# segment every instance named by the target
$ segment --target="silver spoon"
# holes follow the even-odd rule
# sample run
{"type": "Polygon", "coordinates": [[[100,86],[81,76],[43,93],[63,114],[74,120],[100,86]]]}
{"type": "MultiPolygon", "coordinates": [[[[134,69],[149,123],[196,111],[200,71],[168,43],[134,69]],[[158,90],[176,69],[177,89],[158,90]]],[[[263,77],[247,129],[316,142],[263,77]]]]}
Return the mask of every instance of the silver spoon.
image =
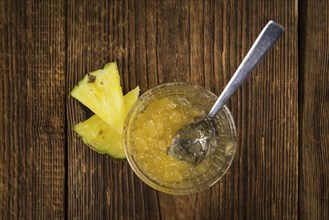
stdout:
{"type": "Polygon", "coordinates": [[[167,150],[167,154],[180,160],[184,160],[196,164],[200,163],[207,155],[211,144],[214,141],[212,140],[216,135],[216,125],[215,116],[224,105],[226,102],[241,85],[244,80],[248,77],[251,72],[257,65],[280,37],[284,31],[284,27],[273,21],[269,21],[263,29],[231,79],[225,88],[208,114],[208,115],[198,119],[194,122],[180,129],[176,134],[171,144],[167,150]]]}

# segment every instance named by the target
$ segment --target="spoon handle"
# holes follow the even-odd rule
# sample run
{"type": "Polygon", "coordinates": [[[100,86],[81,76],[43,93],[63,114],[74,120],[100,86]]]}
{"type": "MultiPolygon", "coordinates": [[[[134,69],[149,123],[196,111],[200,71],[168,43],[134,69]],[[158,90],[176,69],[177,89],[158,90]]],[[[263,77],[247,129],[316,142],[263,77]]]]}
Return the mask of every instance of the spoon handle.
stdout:
{"type": "Polygon", "coordinates": [[[266,54],[270,50],[281,35],[284,31],[284,27],[277,23],[273,21],[269,21],[262,31],[259,35],[249,51],[238,68],[229,82],[221,94],[212,108],[208,115],[213,118],[219,110],[223,107],[226,102],[232,95],[241,85],[242,83],[248,76],[266,54]]]}

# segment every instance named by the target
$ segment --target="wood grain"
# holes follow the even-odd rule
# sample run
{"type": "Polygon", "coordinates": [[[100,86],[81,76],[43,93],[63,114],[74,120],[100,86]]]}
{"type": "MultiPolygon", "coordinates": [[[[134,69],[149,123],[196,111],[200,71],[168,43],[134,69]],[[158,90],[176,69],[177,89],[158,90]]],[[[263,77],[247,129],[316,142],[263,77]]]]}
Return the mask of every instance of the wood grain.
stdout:
{"type": "MultiPolygon", "coordinates": [[[[68,5],[67,29],[68,33],[67,80],[67,94],[73,86],[84,74],[101,67],[108,62],[117,61],[121,75],[123,86],[125,92],[139,85],[143,86],[144,92],[147,88],[146,61],[145,50],[146,44],[145,39],[145,5],[139,4],[129,1],[114,1],[109,4],[105,1],[71,1],[68,5]],[[135,24],[130,21],[140,20],[138,28],[135,24]],[[140,31],[142,27],[144,31],[140,31]]],[[[90,111],[71,98],[67,99],[68,135],[68,214],[69,218],[78,219],[145,219],[157,214],[156,192],[147,188],[140,180],[135,177],[125,161],[117,162],[107,156],[100,155],[87,148],[72,130],[74,124],[84,120],[91,115],[90,111]]]]}
{"type": "Polygon", "coordinates": [[[1,33],[0,62],[0,103],[1,107],[0,114],[0,195],[0,219],[47,219],[64,218],[65,210],[65,197],[64,193],[65,171],[64,157],[65,147],[65,96],[64,92],[65,82],[64,66],[65,62],[64,43],[64,1],[0,1],[0,29],[1,33]]]}
{"type": "MultiPolygon", "coordinates": [[[[68,127],[67,131],[68,141],[68,184],[67,207],[67,215],[72,219],[101,219],[105,216],[115,218],[117,213],[107,207],[109,200],[116,205],[121,205],[122,200],[113,197],[119,179],[111,179],[118,171],[118,164],[113,164],[108,158],[98,154],[87,147],[83,143],[72,130],[74,125],[90,117],[92,113],[71,97],[67,98],[67,111],[68,127]]],[[[116,46],[118,42],[111,38],[115,30],[109,27],[114,23],[114,5],[110,5],[104,1],[68,1],[67,6],[67,64],[66,68],[67,76],[67,82],[66,93],[68,94],[75,84],[81,79],[83,75],[96,69],[102,68],[113,55],[113,50],[109,50],[110,44],[110,39],[116,46]]]]}
{"type": "Polygon", "coordinates": [[[329,88],[328,90],[329,80],[328,74],[329,66],[329,54],[328,52],[329,40],[328,36],[329,32],[327,27],[329,23],[329,5],[328,1],[306,1],[300,3],[300,12],[301,16],[300,23],[300,64],[299,62],[300,70],[300,113],[301,117],[300,124],[300,165],[299,169],[300,175],[300,189],[299,193],[300,203],[300,211],[299,215],[301,219],[328,219],[329,215],[329,148],[329,120],[329,88]]]}
{"type": "MultiPolygon", "coordinates": [[[[263,25],[270,19],[274,20],[282,24],[286,29],[285,33],[276,46],[267,56],[249,79],[232,99],[230,105],[237,121],[240,144],[232,171],[234,176],[233,181],[226,175],[229,182],[235,189],[230,191],[231,187],[219,188],[220,193],[225,195],[225,200],[220,200],[219,204],[223,211],[230,210],[239,210],[226,214],[227,217],[255,219],[281,219],[286,218],[293,219],[297,218],[298,206],[298,142],[297,137],[298,124],[297,93],[298,72],[297,65],[297,25],[296,2],[280,1],[238,1],[223,8],[223,12],[227,11],[227,19],[223,19],[223,28],[229,32],[223,34],[223,44],[217,47],[222,49],[222,59],[218,62],[218,67],[222,66],[224,83],[229,79],[228,73],[232,73],[253,42],[263,25]],[[242,13],[242,16],[233,16],[238,13],[242,13]]],[[[217,68],[215,63],[215,73],[217,68]]]]}
{"type": "Polygon", "coordinates": [[[81,0],[63,1],[1,0],[0,6],[0,219],[298,219],[328,219],[329,177],[328,173],[329,117],[328,39],[329,3],[324,0],[287,1],[255,0],[178,1],[168,0],[81,0]],[[70,91],[83,75],[113,61],[118,62],[124,94],[139,85],[142,93],[159,84],[176,81],[190,82],[204,86],[219,95],[263,27],[271,18],[287,28],[283,36],[250,77],[227,103],[235,119],[239,144],[232,166],[221,180],[208,190],[190,196],[174,196],[155,191],[139,180],[126,161],[116,161],[107,156],[98,154],[85,146],[81,140],[72,130],[74,125],[90,117],[93,113],[68,95],[70,91]]]}
{"type": "Polygon", "coordinates": [[[157,192],[139,181],[125,162],[116,163],[105,156],[98,155],[85,147],[79,139],[71,131],[71,126],[89,116],[90,112],[73,100],[68,99],[69,175],[68,216],[75,218],[143,218],[181,219],[256,218],[289,218],[293,219],[297,217],[298,180],[297,103],[297,23],[296,2],[286,2],[256,1],[250,2],[234,1],[206,2],[198,1],[118,1],[108,4],[102,1],[92,2],[76,1],[68,5],[68,90],[87,72],[99,67],[110,60],[118,60],[125,92],[139,84],[143,92],[157,84],[175,81],[191,82],[205,86],[218,94],[227,82],[258,34],[269,19],[275,19],[286,27],[287,33],[252,76],[232,99],[229,104],[236,118],[240,144],[233,167],[221,181],[209,190],[195,195],[177,197],[157,192]],[[106,47],[110,54],[102,52],[106,47]],[[233,16],[241,12],[241,16],[233,16]]]}

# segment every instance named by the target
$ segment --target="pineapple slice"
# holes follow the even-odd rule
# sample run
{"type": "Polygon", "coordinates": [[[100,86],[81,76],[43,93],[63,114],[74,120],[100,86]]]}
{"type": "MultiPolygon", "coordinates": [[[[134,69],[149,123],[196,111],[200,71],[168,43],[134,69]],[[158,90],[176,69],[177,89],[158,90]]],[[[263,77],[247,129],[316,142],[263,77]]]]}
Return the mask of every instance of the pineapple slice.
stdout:
{"type": "Polygon", "coordinates": [[[124,158],[125,156],[122,145],[121,140],[121,135],[105,122],[100,118],[97,115],[93,115],[88,119],[74,126],[74,130],[81,138],[85,144],[97,152],[103,154],[108,154],[115,158],[124,158]]]}
{"type": "MultiPolygon", "coordinates": [[[[124,101],[125,108],[126,112],[125,115],[126,117],[133,106],[134,104],[137,100],[139,96],[140,90],[139,86],[136,87],[136,88],[130,91],[123,97],[124,101]]],[[[125,122],[125,117],[124,120],[125,122]]]]}
{"type": "MultiPolygon", "coordinates": [[[[93,115],[88,119],[74,126],[74,131],[83,139],[84,143],[97,152],[103,154],[107,154],[115,158],[122,159],[126,158],[123,146],[122,139],[122,134],[116,131],[99,117],[97,115],[93,115]]],[[[140,90],[138,86],[133,90],[132,90],[123,97],[126,112],[130,112],[129,111],[138,98],[140,90]]]]}
{"type": "Polygon", "coordinates": [[[124,120],[127,111],[125,110],[123,98],[122,89],[120,85],[120,78],[117,65],[114,61],[105,65],[103,69],[100,69],[93,72],[89,73],[75,86],[71,92],[71,95],[78,100],[92,111],[105,122],[109,125],[116,131],[121,134],[123,128],[124,120]]]}

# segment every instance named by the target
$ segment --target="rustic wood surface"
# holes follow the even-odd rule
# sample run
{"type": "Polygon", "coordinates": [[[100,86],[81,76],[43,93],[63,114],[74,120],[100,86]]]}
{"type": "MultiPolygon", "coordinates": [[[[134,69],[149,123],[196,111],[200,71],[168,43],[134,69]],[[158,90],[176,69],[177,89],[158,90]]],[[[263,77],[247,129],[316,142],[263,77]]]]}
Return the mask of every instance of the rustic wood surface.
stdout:
{"type": "Polygon", "coordinates": [[[0,219],[329,219],[329,72],[329,29],[329,2],[325,0],[251,0],[186,1],[140,0],[69,0],[34,1],[30,0],[0,0],[0,212],[0,219]],[[140,181],[125,161],[116,161],[107,156],[101,155],[87,148],[72,130],[73,125],[88,118],[92,113],[68,94],[83,75],[111,61],[118,62],[124,93],[139,85],[142,92],[161,83],[177,81],[190,82],[204,86],[217,94],[221,92],[264,25],[271,19],[280,23],[287,28],[283,36],[253,74],[234,95],[228,103],[235,119],[239,141],[237,152],[232,166],[221,180],[208,190],[190,196],[175,196],[157,192],[140,181]]]}
{"type": "Polygon", "coordinates": [[[299,115],[300,113],[299,123],[299,204],[300,216],[306,219],[329,219],[329,49],[329,31],[328,27],[329,21],[329,1],[317,1],[316,4],[311,1],[302,2],[300,7],[302,16],[300,22],[300,31],[299,46],[300,50],[299,57],[299,115]]]}

